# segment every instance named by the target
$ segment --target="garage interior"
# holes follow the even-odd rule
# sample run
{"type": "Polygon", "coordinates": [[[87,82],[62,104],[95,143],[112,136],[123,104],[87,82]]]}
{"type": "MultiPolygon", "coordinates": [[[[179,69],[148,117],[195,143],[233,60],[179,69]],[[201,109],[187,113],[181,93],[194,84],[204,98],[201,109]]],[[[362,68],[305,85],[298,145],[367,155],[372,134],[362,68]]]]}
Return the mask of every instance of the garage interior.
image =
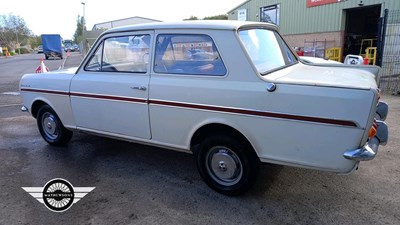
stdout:
{"type": "Polygon", "coordinates": [[[377,47],[377,43],[379,26],[379,20],[381,12],[381,4],[369,6],[362,7],[364,6],[344,10],[346,18],[345,27],[344,40],[343,53],[343,57],[349,54],[356,55],[365,55],[365,51],[367,47],[377,47]]]}

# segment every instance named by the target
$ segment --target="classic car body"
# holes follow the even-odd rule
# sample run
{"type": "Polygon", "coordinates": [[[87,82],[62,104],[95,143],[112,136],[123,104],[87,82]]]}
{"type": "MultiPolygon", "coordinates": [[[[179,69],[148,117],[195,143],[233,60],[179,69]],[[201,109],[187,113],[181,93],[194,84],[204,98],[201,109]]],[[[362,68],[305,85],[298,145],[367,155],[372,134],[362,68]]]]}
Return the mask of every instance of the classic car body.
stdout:
{"type": "Polygon", "coordinates": [[[255,180],[259,162],[263,162],[317,169],[343,174],[352,172],[361,161],[374,159],[380,144],[386,144],[388,135],[385,119],[388,111],[387,104],[379,101],[379,68],[372,66],[348,66],[340,64],[313,64],[300,61],[280,36],[275,26],[263,23],[228,21],[215,22],[204,21],[198,22],[164,23],[145,24],[111,29],[101,35],[79,67],[50,73],[24,75],[19,84],[25,110],[37,118],[39,130],[46,141],[54,145],[66,144],[70,139],[73,131],[81,131],[195,154],[200,174],[210,187],[224,194],[239,194],[248,189],[255,180]],[[129,42],[139,37],[147,42],[148,49],[130,50],[129,42]],[[187,50],[197,48],[211,56],[187,59],[187,50]]]}

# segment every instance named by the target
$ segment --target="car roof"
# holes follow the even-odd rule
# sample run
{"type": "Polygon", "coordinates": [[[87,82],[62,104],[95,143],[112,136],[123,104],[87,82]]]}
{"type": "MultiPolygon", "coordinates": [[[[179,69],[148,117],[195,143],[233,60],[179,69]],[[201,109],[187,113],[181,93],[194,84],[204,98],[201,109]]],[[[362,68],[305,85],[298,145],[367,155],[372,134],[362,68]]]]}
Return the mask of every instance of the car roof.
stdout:
{"type": "Polygon", "coordinates": [[[193,21],[168,22],[155,22],[138,24],[118,27],[105,31],[104,34],[109,33],[119,32],[123,32],[135,30],[149,30],[172,29],[206,29],[229,30],[237,30],[241,28],[252,27],[262,27],[275,30],[278,30],[277,26],[273,24],[258,22],[241,21],[231,20],[197,20],[193,21]]]}

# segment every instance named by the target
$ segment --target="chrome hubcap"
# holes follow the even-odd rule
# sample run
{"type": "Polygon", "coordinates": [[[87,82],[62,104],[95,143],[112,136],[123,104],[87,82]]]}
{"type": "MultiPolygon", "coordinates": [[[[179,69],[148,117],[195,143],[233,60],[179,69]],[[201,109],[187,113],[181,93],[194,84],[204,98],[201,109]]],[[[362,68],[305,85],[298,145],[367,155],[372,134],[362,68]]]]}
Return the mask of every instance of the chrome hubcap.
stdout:
{"type": "Polygon", "coordinates": [[[207,169],[212,178],[217,182],[222,185],[228,186],[238,183],[241,178],[243,174],[243,168],[238,156],[234,152],[228,148],[220,146],[217,146],[212,148],[207,156],[207,169]]]}
{"type": "Polygon", "coordinates": [[[50,139],[56,139],[58,135],[58,133],[56,121],[55,116],[50,113],[45,113],[42,118],[43,118],[42,122],[43,126],[43,130],[46,136],[50,139]]]}
{"type": "Polygon", "coordinates": [[[220,161],[219,164],[219,169],[224,172],[228,169],[227,168],[226,165],[224,161],[220,161]]]}

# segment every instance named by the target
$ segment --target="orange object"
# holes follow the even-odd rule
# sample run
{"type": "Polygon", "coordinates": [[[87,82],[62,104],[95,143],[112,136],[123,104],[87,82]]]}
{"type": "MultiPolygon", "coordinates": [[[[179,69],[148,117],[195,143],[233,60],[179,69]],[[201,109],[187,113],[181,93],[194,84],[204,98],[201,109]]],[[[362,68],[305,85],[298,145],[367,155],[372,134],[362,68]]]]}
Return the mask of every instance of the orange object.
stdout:
{"type": "Polygon", "coordinates": [[[376,135],[377,131],[375,127],[371,127],[371,129],[369,131],[369,136],[368,134],[369,138],[375,137],[374,136],[376,135]]]}
{"type": "Polygon", "coordinates": [[[377,125],[377,124],[375,119],[373,125],[369,131],[369,135],[368,133],[369,138],[370,138],[374,137],[377,133],[378,126],[377,125]]]}

